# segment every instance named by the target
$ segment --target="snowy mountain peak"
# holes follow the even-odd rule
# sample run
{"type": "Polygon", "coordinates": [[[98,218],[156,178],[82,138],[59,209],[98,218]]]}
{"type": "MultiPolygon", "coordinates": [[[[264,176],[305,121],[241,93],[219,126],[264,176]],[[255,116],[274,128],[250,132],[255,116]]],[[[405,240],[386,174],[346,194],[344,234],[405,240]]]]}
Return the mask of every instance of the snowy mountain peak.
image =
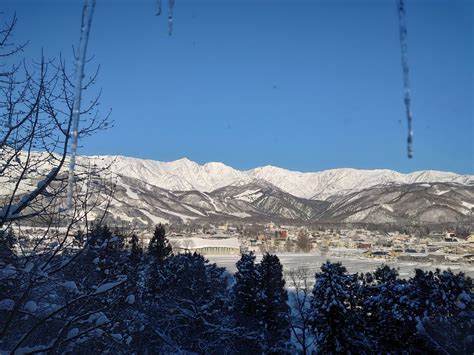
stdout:
{"type": "Polygon", "coordinates": [[[93,157],[82,157],[82,159],[90,159],[99,166],[111,165],[111,170],[118,175],[126,176],[138,179],[155,186],[173,191],[184,191],[195,190],[203,192],[210,192],[220,188],[234,184],[243,185],[255,181],[265,182],[295,196],[304,198],[324,200],[335,195],[343,195],[375,186],[382,185],[440,182],[453,182],[468,185],[474,185],[474,175],[459,175],[454,173],[428,170],[405,174],[386,169],[368,170],[361,170],[349,168],[334,169],[317,172],[303,172],[293,171],[269,165],[245,171],[238,170],[219,162],[211,162],[201,165],[187,158],[183,158],[169,162],[163,162],[119,156],[95,156],[93,157]]]}
{"type": "Polygon", "coordinates": [[[193,166],[198,165],[197,163],[185,157],[178,159],[174,161],[168,162],[168,164],[179,165],[188,165],[193,166]]]}

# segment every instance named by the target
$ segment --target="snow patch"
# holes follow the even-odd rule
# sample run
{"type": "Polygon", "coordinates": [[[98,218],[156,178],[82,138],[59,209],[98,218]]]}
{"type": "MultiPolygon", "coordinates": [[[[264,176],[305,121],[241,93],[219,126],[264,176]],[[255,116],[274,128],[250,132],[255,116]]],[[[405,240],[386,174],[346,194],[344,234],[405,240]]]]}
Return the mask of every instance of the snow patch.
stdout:
{"type": "Polygon", "coordinates": [[[251,215],[247,213],[243,212],[234,212],[232,213],[227,213],[227,214],[237,217],[242,218],[251,217],[251,215]]]}
{"type": "Polygon", "coordinates": [[[121,280],[119,281],[106,283],[97,287],[96,291],[92,294],[96,295],[101,294],[107,292],[123,283],[126,280],[121,280]]]}
{"type": "Polygon", "coordinates": [[[24,310],[25,310],[31,313],[35,313],[37,311],[38,307],[36,303],[37,302],[32,301],[28,301],[24,306],[24,310]]]}
{"type": "Polygon", "coordinates": [[[15,303],[13,300],[9,299],[2,299],[4,300],[0,300],[0,310],[3,311],[10,311],[14,308],[15,304],[15,303]]]}
{"type": "Polygon", "coordinates": [[[78,289],[76,283],[73,281],[67,281],[61,284],[61,285],[66,288],[74,292],[78,292],[78,289]]]}
{"type": "Polygon", "coordinates": [[[391,212],[394,212],[393,208],[389,205],[385,204],[380,205],[385,209],[391,212]]]}
{"type": "Polygon", "coordinates": [[[74,337],[78,335],[79,334],[79,330],[78,328],[74,328],[72,329],[68,332],[67,337],[69,339],[74,337]]]}
{"type": "Polygon", "coordinates": [[[129,295],[126,299],[126,302],[131,305],[135,303],[135,296],[133,294],[129,295]]]}

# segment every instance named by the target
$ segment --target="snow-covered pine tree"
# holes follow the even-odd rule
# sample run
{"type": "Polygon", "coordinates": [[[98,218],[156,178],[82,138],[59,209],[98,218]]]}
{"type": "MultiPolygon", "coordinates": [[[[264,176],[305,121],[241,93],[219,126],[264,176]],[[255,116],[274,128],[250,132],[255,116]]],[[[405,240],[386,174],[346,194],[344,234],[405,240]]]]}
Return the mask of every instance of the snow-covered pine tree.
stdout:
{"type": "Polygon", "coordinates": [[[395,282],[398,278],[398,272],[397,270],[386,265],[383,265],[379,267],[374,271],[373,276],[374,280],[379,283],[391,283],[395,282]]]}
{"type": "Polygon", "coordinates": [[[280,354],[289,352],[290,328],[290,310],[288,304],[288,295],[285,286],[285,281],[283,277],[283,268],[277,256],[266,253],[257,267],[259,278],[259,287],[257,312],[257,316],[263,328],[264,353],[276,353],[280,354]]]}
{"type": "Polygon", "coordinates": [[[433,291],[429,301],[424,301],[428,304],[436,305],[436,312],[429,317],[426,315],[418,320],[417,327],[418,332],[425,340],[430,348],[436,351],[441,349],[446,352],[454,354],[470,354],[474,353],[474,296],[472,278],[464,276],[464,273],[455,274],[448,270],[443,271],[437,270],[433,274],[434,278],[433,287],[433,291]]]}
{"type": "Polygon", "coordinates": [[[154,233],[148,245],[148,255],[151,259],[149,265],[146,278],[147,278],[147,295],[151,302],[155,299],[157,295],[161,290],[164,269],[163,266],[165,261],[172,254],[172,248],[166,236],[166,231],[164,226],[161,223],[155,227],[154,233]]]}
{"type": "Polygon", "coordinates": [[[237,271],[234,276],[235,282],[232,291],[233,312],[236,324],[241,329],[238,334],[240,339],[236,345],[237,349],[242,352],[247,351],[253,353],[257,353],[261,352],[260,336],[261,334],[256,312],[258,304],[259,282],[259,277],[255,263],[255,256],[252,252],[242,254],[240,260],[236,263],[237,271]]]}
{"type": "Polygon", "coordinates": [[[172,248],[166,236],[166,231],[164,225],[160,224],[156,226],[153,236],[150,241],[148,247],[148,254],[153,257],[154,261],[160,263],[164,261],[167,257],[171,255],[172,251],[172,248]]]}
{"type": "Polygon", "coordinates": [[[354,350],[358,343],[354,326],[357,322],[354,318],[355,310],[351,309],[353,304],[355,304],[354,299],[353,289],[355,281],[355,275],[348,275],[345,268],[339,263],[332,263],[328,261],[321,266],[321,272],[316,273],[316,281],[313,290],[313,298],[311,304],[311,308],[312,316],[311,325],[316,337],[316,341],[319,352],[327,354],[346,353],[354,350]]]}
{"type": "Polygon", "coordinates": [[[204,257],[198,254],[185,253],[169,257],[162,263],[159,284],[154,295],[154,302],[150,304],[150,309],[147,313],[148,322],[147,329],[155,336],[149,350],[154,353],[224,353],[229,350],[237,332],[233,330],[227,303],[228,295],[227,286],[228,282],[225,270],[209,263],[204,257]]]}
{"type": "Polygon", "coordinates": [[[252,253],[246,254],[244,253],[236,264],[237,270],[235,274],[235,283],[233,287],[234,299],[234,310],[237,315],[243,318],[254,318],[256,313],[258,289],[258,276],[255,261],[255,255],[252,253]]]}
{"type": "Polygon", "coordinates": [[[374,272],[372,283],[367,285],[364,306],[364,323],[366,324],[367,338],[371,340],[372,347],[378,352],[387,353],[430,353],[430,347],[425,338],[417,330],[418,319],[429,313],[428,309],[432,307],[429,300],[432,286],[431,284],[434,280],[431,273],[426,273],[420,270],[416,270],[416,276],[408,280],[398,279],[396,271],[387,267],[381,267],[374,272]]]}

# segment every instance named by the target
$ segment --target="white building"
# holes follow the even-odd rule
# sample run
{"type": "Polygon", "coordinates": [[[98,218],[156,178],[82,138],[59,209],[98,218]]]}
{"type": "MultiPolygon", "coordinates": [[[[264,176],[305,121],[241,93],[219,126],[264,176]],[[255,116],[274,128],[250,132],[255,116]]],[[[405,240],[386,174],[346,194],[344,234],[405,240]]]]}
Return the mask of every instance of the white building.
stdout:
{"type": "Polygon", "coordinates": [[[192,238],[169,238],[170,242],[173,247],[173,251],[178,253],[187,252],[196,252],[202,255],[240,255],[241,242],[235,237],[229,238],[206,238],[194,237],[192,238]]]}

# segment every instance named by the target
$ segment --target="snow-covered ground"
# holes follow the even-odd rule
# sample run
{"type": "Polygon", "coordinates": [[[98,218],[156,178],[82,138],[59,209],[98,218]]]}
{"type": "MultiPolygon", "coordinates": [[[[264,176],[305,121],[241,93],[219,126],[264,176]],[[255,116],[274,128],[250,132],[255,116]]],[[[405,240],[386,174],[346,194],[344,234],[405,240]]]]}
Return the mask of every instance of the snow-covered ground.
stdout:
{"type": "MultiPolygon", "coordinates": [[[[347,269],[349,273],[374,271],[380,265],[385,264],[398,269],[400,276],[404,278],[413,276],[415,268],[434,271],[436,268],[445,269],[449,268],[454,272],[458,272],[463,271],[467,276],[474,277],[474,266],[470,265],[441,264],[409,262],[385,262],[382,260],[377,260],[354,257],[344,257],[324,256],[314,253],[301,254],[285,253],[283,254],[277,254],[283,266],[285,272],[302,267],[306,268],[313,274],[320,270],[321,264],[328,260],[335,262],[341,262],[347,269]]],[[[230,256],[208,256],[209,261],[216,263],[219,266],[224,267],[230,272],[234,273],[236,270],[235,264],[240,257],[236,255],[230,256]]],[[[257,255],[257,261],[261,260],[261,255],[257,255]]]]}

